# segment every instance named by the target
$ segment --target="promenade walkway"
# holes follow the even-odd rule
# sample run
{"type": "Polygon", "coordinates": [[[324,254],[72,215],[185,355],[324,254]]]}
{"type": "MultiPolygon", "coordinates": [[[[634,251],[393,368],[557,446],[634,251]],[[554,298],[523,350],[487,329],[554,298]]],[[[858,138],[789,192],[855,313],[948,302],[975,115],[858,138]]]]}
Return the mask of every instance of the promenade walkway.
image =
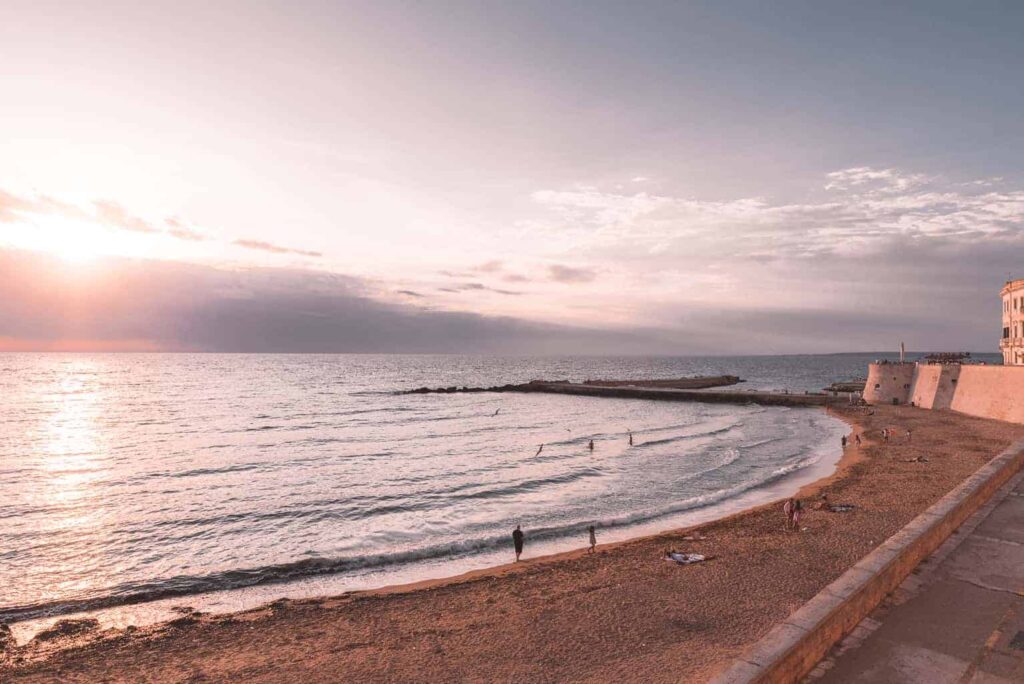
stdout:
{"type": "Polygon", "coordinates": [[[812,684],[865,682],[895,684],[906,682],[995,684],[1007,682],[1024,683],[1024,498],[1024,473],[1017,475],[943,545],[914,571],[889,599],[860,624],[807,678],[812,684]]]}

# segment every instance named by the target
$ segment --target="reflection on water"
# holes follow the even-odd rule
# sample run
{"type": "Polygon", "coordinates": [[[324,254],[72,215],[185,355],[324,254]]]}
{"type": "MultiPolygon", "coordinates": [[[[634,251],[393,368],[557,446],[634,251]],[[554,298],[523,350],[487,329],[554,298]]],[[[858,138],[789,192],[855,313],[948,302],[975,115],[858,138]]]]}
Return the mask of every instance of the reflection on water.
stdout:
{"type": "Polygon", "coordinates": [[[36,395],[28,400],[43,408],[37,438],[34,486],[26,493],[32,509],[48,512],[43,516],[34,516],[31,523],[41,540],[57,538],[88,540],[86,544],[70,544],[54,549],[38,562],[35,571],[49,578],[46,598],[52,599],[89,588],[97,583],[110,581],[111,565],[103,561],[103,545],[99,541],[106,536],[105,523],[107,512],[92,485],[105,477],[106,455],[102,424],[105,386],[97,381],[98,365],[87,357],[75,357],[55,366],[45,381],[30,389],[36,395]],[[67,567],[72,564],[79,572],[67,573],[67,567]]]}

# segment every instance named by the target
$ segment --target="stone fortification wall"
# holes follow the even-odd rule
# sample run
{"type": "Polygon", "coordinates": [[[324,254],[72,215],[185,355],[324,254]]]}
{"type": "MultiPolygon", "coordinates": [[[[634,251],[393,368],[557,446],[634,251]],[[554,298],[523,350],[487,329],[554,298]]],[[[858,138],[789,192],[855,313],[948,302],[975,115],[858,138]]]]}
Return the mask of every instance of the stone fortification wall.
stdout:
{"type": "Polygon", "coordinates": [[[951,405],[952,410],[971,415],[1024,424],[1024,366],[973,366],[962,366],[951,405]]]}
{"type": "Polygon", "coordinates": [[[921,365],[917,366],[911,392],[911,400],[916,406],[929,409],[945,409],[950,408],[958,385],[961,366],[957,364],[937,364],[933,365],[921,365]]]}
{"type": "Polygon", "coordinates": [[[912,403],[924,409],[950,409],[965,414],[1024,424],[1024,366],[996,366],[947,364],[943,365],[907,364],[870,364],[864,398],[870,404],[912,403]]]}
{"type": "Polygon", "coordinates": [[[902,404],[909,403],[916,365],[912,363],[873,363],[869,365],[864,394],[865,401],[872,404],[890,404],[895,403],[902,404]]]}

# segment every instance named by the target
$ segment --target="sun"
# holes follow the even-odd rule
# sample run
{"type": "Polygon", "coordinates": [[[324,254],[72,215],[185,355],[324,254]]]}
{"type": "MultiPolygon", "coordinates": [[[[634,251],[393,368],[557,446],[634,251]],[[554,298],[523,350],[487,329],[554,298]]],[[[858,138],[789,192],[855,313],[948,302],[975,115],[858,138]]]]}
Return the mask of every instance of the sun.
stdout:
{"type": "Polygon", "coordinates": [[[50,253],[69,263],[85,263],[93,261],[100,257],[123,254],[131,246],[129,236],[120,235],[106,227],[95,223],[62,216],[48,216],[40,218],[30,230],[34,233],[30,241],[33,248],[50,253]]]}
{"type": "Polygon", "coordinates": [[[53,246],[51,250],[54,254],[63,260],[70,263],[83,263],[91,261],[97,258],[101,253],[96,245],[92,244],[86,239],[74,239],[63,240],[53,246]]]}

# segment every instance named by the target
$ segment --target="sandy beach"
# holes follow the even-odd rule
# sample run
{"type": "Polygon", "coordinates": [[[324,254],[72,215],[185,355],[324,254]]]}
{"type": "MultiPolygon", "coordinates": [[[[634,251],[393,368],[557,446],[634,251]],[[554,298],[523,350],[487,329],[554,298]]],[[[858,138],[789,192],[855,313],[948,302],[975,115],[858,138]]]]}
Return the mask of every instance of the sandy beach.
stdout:
{"type": "Polygon", "coordinates": [[[878,406],[873,413],[847,408],[832,411],[864,437],[863,448],[848,447],[836,474],[801,491],[807,505],[800,533],[786,532],[778,502],[708,524],[598,548],[593,556],[580,551],[533,559],[449,579],[314,600],[276,603],[261,609],[225,616],[186,616],[172,623],[125,631],[110,630],[34,642],[0,652],[0,680],[16,682],[111,682],[484,681],[701,681],[727,665],[730,659],[1013,441],[1024,438],[1024,427],[945,412],[878,406]],[[712,556],[711,561],[684,567],[662,560],[668,547],[712,556]],[[832,502],[855,504],[851,512],[835,513],[813,508],[823,490],[832,502]],[[879,434],[883,427],[895,428],[896,437],[884,443],[879,434]]]}

